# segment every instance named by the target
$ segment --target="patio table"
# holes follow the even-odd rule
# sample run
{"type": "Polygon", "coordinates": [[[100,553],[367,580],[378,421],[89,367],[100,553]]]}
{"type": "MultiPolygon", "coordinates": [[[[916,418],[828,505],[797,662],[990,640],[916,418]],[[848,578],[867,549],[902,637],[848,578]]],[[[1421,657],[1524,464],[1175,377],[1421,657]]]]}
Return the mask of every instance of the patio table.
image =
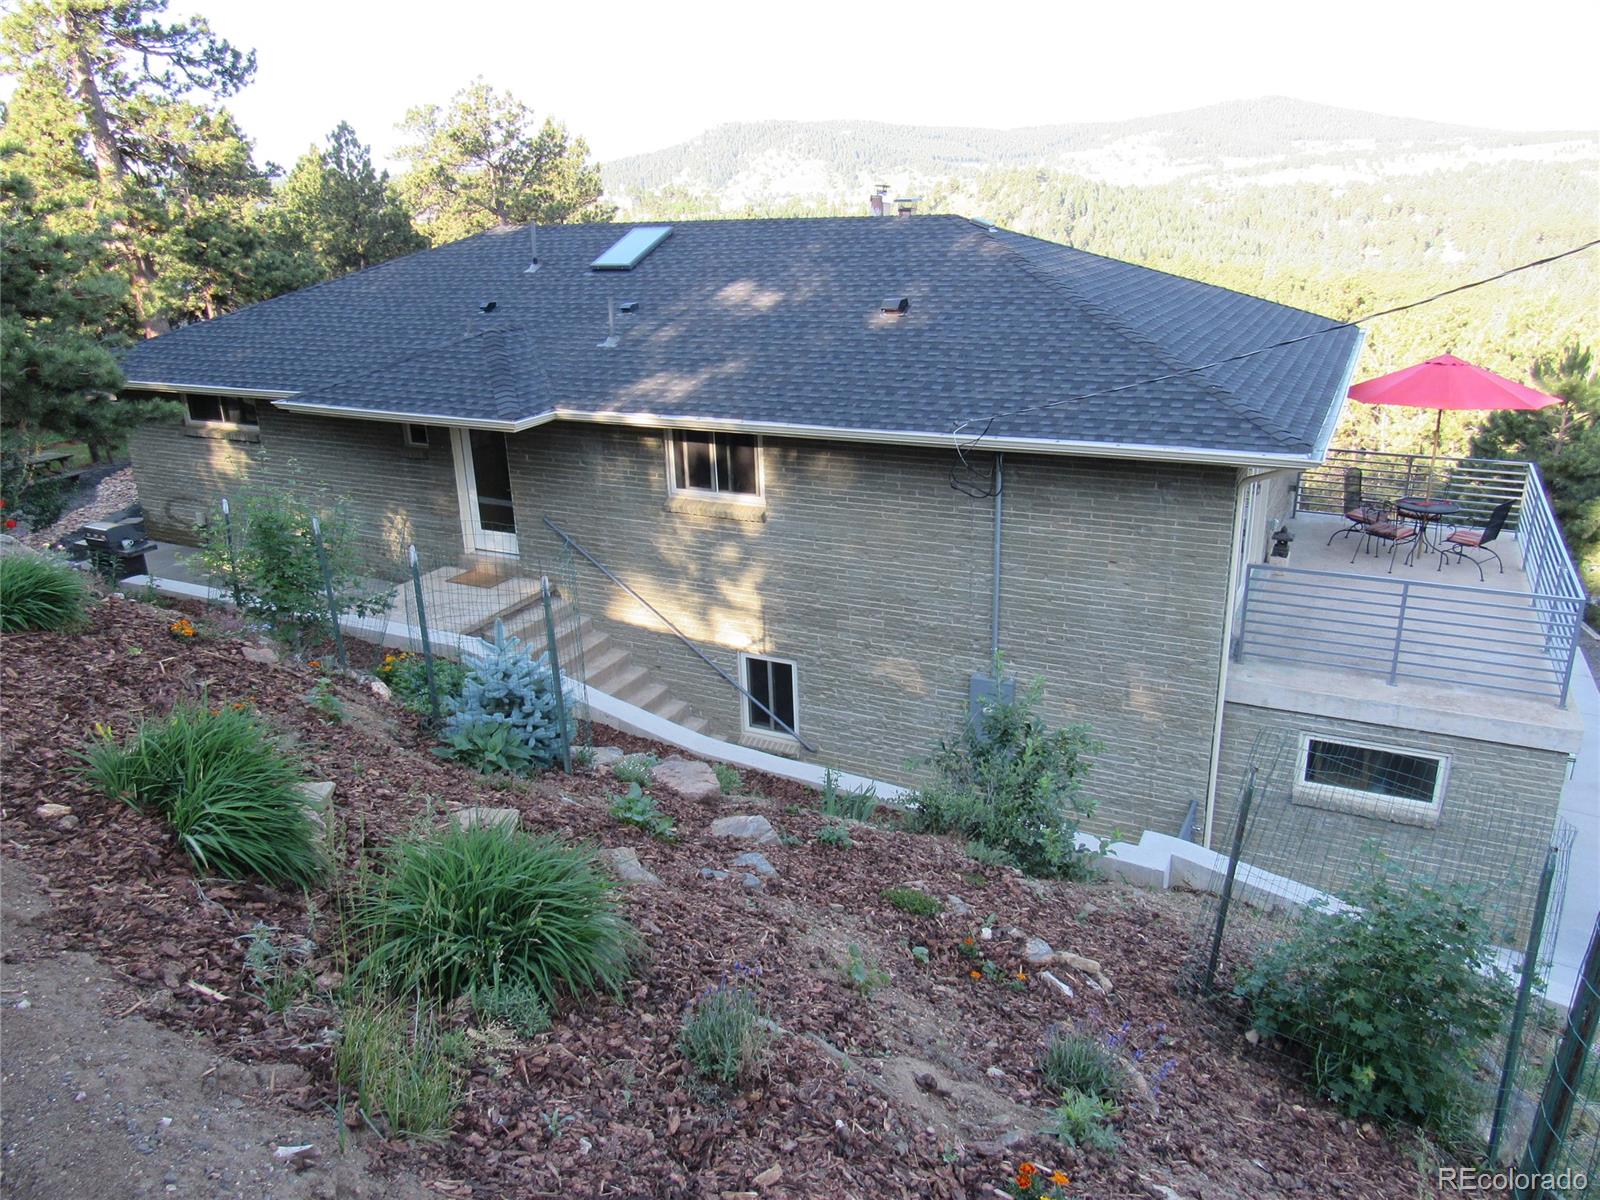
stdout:
{"type": "Polygon", "coordinates": [[[1430,526],[1459,515],[1464,510],[1458,502],[1445,498],[1406,496],[1399,499],[1396,504],[1396,513],[1414,520],[1418,530],[1418,536],[1409,551],[1406,560],[1407,565],[1411,564],[1420,550],[1442,553],[1443,548],[1436,538],[1430,541],[1428,531],[1430,526]]]}

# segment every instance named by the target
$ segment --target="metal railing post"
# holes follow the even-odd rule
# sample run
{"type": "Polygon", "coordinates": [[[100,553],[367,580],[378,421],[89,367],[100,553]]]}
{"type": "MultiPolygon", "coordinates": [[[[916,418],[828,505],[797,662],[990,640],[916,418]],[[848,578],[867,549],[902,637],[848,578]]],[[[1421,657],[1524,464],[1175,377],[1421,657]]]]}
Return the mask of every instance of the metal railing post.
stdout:
{"type": "Polygon", "coordinates": [[[434,661],[428,630],[419,559],[414,543],[407,548],[417,608],[420,640],[425,661],[425,676],[430,699],[431,714],[436,727],[442,724],[441,708],[435,672],[434,661]]]}
{"type": "Polygon", "coordinates": [[[1558,849],[1553,844],[1548,850],[1538,886],[1532,923],[1521,966],[1521,977],[1508,1038],[1500,1082],[1494,1107],[1488,1149],[1488,1162],[1492,1168],[1496,1162],[1507,1110],[1515,1083],[1515,1074],[1531,991],[1535,979],[1544,926],[1557,864],[1558,849]]]}
{"type": "Polygon", "coordinates": [[[1409,600],[1410,582],[1402,580],[1399,610],[1397,614],[1395,635],[1392,652],[1390,669],[1387,681],[1390,686],[1396,686],[1405,630],[1405,624],[1409,600]]]}
{"type": "Polygon", "coordinates": [[[1256,573],[1256,564],[1250,564],[1246,567],[1243,597],[1241,603],[1238,625],[1238,634],[1230,651],[1232,661],[1240,661],[1244,653],[1244,645],[1247,634],[1250,599],[1256,573]]]}
{"type": "Polygon", "coordinates": [[[547,634],[547,643],[556,717],[559,730],[563,770],[570,775],[572,769],[571,738],[567,720],[564,687],[561,672],[551,597],[550,583],[547,576],[540,576],[541,594],[547,634]]]}
{"type": "Polygon", "coordinates": [[[1241,787],[1239,807],[1229,858],[1229,863],[1219,900],[1219,905],[1207,963],[1202,982],[1202,990],[1208,993],[1213,989],[1228,912],[1232,901],[1233,890],[1255,786],[1256,766],[1251,766],[1241,787]]]}
{"type": "Polygon", "coordinates": [[[312,532],[330,618],[333,639],[335,643],[337,660],[341,669],[348,670],[348,661],[340,627],[339,612],[335,594],[331,570],[322,538],[319,516],[313,515],[311,519],[312,532]]]}

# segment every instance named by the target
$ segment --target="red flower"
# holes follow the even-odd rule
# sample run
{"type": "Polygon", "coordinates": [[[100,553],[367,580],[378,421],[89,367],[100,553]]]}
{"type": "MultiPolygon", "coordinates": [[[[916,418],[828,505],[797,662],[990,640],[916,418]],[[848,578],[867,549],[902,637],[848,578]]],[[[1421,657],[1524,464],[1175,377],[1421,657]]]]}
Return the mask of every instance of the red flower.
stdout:
{"type": "Polygon", "coordinates": [[[7,518],[4,524],[6,529],[13,529],[17,527],[18,521],[12,518],[7,518]]]}

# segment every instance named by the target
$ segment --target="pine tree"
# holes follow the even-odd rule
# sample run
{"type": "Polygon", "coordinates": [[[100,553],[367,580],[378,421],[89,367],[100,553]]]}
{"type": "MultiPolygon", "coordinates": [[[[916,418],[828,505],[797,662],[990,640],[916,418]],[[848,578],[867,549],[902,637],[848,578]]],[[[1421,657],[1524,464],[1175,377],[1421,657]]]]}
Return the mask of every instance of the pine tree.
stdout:
{"type": "Polygon", "coordinates": [[[569,137],[566,127],[548,119],[535,131],[533,112],[512,95],[499,93],[479,79],[455,95],[447,111],[434,104],[412,109],[400,128],[416,140],[398,152],[411,166],[398,184],[422,231],[435,246],[504,224],[593,222],[610,220],[617,209],[602,201],[599,167],[590,161],[586,141],[569,137]]]}
{"type": "Polygon", "coordinates": [[[312,147],[298,161],[276,193],[277,214],[294,236],[311,250],[325,278],[332,278],[425,248],[428,242],[413,229],[411,218],[386,172],[377,172],[373,166],[369,147],[361,143],[351,125],[342,121],[328,136],[326,149],[312,147]]]}

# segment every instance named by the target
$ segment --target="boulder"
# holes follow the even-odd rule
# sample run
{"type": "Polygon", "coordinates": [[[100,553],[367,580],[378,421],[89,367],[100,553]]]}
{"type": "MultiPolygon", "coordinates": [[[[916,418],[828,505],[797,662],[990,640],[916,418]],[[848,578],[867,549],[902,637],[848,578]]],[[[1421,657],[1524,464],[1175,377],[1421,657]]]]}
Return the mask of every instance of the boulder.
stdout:
{"type": "Polygon", "coordinates": [[[374,695],[381,700],[387,701],[392,699],[392,691],[387,683],[380,679],[373,678],[367,681],[367,686],[374,695]]]}
{"type": "Polygon", "coordinates": [[[304,802],[315,808],[321,809],[325,808],[330,804],[336,786],[333,781],[316,781],[297,784],[296,789],[304,802]]]}
{"type": "Polygon", "coordinates": [[[745,869],[763,877],[771,877],[777,875],[777,870],[764,855],[759,852],[752,851],[741,854],[732,861],[732,867],[745,869]]]}
{"type": "Polygon", "coordinates": [[[974,911],[971,905],[955,894],[948,894],[945,899],[946,907],[948,911],[957,916],[963,916],[970,915],[974,911]]]}
{"type": "Polygon", "coordinates": [[[45,803],[38,806],[35,810],[35,816],[43,820],[53,821],[73,814],[72,809],[68,806],[57,803],[45,803]]]}
{"type": "Polygon", "coordinates": [[[603,856],[608,860],[619,879],[626,883],[653,886],[661,886],[662,880],[641,863],[635,850],[629,847],[620,847],[606,850],[603,856]]]}
{"type": "Polygon", "coordinates": [[[278,663],[280,659],[277,651],[270,647],[258,645],[246,645],[241,648],[242,655],[246,661],[263,665],[270,665],[278,663]]]}
{"type": "Polygon", "coordinates": [[[592,765],[597,768],[608,767],[624,757],[624,753],[620,748],[609,746],[597,746],[592,748],[591,759],[592,765]]]}
{"type": "Polygon", "coordinates": [[[700,761],[671,756],[658,763],[654,768],[651,775],[652,782],[670,789],[686,799],[699,801],[713,798],[721,794],[721,787],[711,766],[700,761]]]}
{"type": "Polygon", "coordinates": [[[1023,951],[1023,958],[1027,963],[1037,966],[1047,965],[1052,962],[1055,956],[1051,947],[1047,942],[1037,937],[1027,937],[1023,951]]]}
{"type": "Polygon", "coordinates": [[[495,826],[510,830],[516,830],[520,825],[520,814],[517,809],[493,807],[474,806],[461,809],[453,813],[451,818],[458,828],[465,829],[479,825],[495,826]]]}
{"type": "Polygon", "coordinates": [[[747,872],[741,876],[741,883],[747,888],[754,890],[759,890],[764,888],[764,881],[760,876],[747,872]]]}
{"type": "Polygon", "coordinates": [[[769,821],[765,816],[745,814],[719,818],[712,822],[709,833],[713,838],[748,841],[758,845],[779,843],[779,836],[769,821]]]}

